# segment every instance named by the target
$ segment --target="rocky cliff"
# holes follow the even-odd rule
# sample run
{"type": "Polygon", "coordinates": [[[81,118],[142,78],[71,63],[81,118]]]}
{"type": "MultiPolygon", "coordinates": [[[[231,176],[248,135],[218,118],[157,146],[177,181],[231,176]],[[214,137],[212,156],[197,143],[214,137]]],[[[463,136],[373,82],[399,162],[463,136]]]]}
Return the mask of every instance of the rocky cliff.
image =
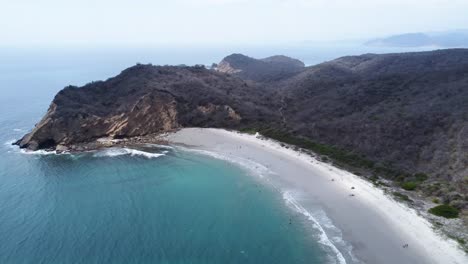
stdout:
{"type": "Polygon", "coordinates": [[[256,121],[274,118],[275,114],[270,113],[265,103],[270,101],[262,92],[262,87],[250,85],[238,78],[208,70],[203,67],[183,67],[138,65],[125,70],[117,76],[106,81],[93,82],[82,87],[67,87],[57,94],[44,117],[31,132],[16,143],[22,148],[35,149],[53,149],[58,146],[72,148],[77,144],[93,141],[101,137],[122,138],[150,135],[186,126],[215,127],[236,127],[256,121]]]}

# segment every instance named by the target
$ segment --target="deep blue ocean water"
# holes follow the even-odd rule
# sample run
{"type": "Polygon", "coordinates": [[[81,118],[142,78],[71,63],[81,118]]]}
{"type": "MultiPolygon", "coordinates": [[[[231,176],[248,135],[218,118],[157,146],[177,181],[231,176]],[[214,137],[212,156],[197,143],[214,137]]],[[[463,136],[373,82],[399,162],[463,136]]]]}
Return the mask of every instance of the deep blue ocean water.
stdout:
{"type": "MultiPolygon", "coordinates": [[[[264,263],[328,263],[328,251],[319,244],[317,235],[306,219],[289,224],[289,219],[298,215],[285,205],[280,193],[260,180],[255,174],[225,161],[179,149],[151,148],[145,152],[165,154],[158,157],[126,154],[119,150],[73,155],[50,155],[24,154],[9,144],[32,128],[45,112],[55,93],[68,84],[81,85],[94,80],[105,79],[138,62],[158,64],[209,64],[236,50],[223,49],[191,51],[187,49],[169,52],[162,50],[86,50],[74,51],[47,49],[5,49],[0,50],[0,163],[0,263],[264,263]]],[[[311,64],[347,54],[345,50],[335,51],[325,49],[314,52],[283,49],[275,50],[256,49],[249,51],[239,50],[252,56],[261,57],[279,53],[295,56],[311,64]]]]}

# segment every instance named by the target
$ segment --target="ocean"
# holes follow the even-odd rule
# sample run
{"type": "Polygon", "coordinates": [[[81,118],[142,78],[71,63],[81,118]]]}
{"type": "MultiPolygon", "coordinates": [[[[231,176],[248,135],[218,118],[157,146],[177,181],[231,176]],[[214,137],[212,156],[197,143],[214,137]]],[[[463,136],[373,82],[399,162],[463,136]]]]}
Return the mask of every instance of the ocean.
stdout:
{"type": "MultiPolygon", "coordinates": [[[[306,212],[301,212],[302,208],[291,201],[273,185],[264,180],[258,172],[228,161],[177,147],[149,146],[137,149],[110,149],[97,152],[57,155],[44,152],[26,153],[10,144],[29,131],[45,112],[55,93],[67,85],[82,85],[91,81],[109,78],[137,62],[159,64],[207,64],[218,61],[230,50],[224,49],[191,51],[187,50],[104,50],[94,49],[86,50],[18,49],[5,48],[0,51],[0,175],[0,263],[205,263],[345,263],[324,244],[319,226],[312,222],[306,212]]],[[[289,54],[286,49],[276,50],[252,49],[248,55],[261,57],[278,53],[295,56],[310,65],[346,54],[346,50],[323,52],[319,50],[315,52],[295,50],[289,54]]]]}

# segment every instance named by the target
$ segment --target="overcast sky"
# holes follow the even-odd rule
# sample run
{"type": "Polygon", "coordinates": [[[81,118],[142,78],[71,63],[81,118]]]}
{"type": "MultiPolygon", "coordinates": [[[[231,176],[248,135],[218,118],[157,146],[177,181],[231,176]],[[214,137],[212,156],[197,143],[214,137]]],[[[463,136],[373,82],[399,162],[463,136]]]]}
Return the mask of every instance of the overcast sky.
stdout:
{"type": "Polygon", "coordinates": [[[363,39],[407,32],[434,31],[468,28],[468,0],[167,0],[163,1],[155,0],[0,0],[0,44],[8,45],[67,44],[89,45],[104,44],[189,44],[230,44],[234,45],[257,44],[275,44],[296,43],[304,41],[322,41],[348,39],[363,39]]]}

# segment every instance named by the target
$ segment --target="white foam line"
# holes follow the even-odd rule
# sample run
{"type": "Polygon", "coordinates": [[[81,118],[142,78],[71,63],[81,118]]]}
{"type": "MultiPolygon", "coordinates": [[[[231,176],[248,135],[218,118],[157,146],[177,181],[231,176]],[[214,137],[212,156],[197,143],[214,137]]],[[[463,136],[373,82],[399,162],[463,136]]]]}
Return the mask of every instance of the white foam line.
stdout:
{"type": "Polygon", "coordinates": [[[38,150],[34,151],[25,149],[19,149],[19,152],[23,154],[30,155],[40,155],[44,156],[51,155],[71,155],[71,153],[67,152],[62,152],[58,153],[54,150],[52,151],[42,150],[38,150]]]}
{"type": "Polygon", "coordinates": [[[346,260],[342,254],[331,241],[323,228],[317,220],[301,205],[298,202],[289,191],[283,191],[283,198],[286,202],[288,206],[289,206],[296,211],[307,217],[307,219],[313,222],[315,228],[320,232],[320,236],[319,243],[326,246],[331,249],[336,256],[337,261],[342,264],[346,264],[346,260]]]}
{"type": "Polygon", "coordinates": [[[179,146],[176,147],[184,151],[197,153],[215,158],[216,159],[227,161],[231,163],[237,164],[253,173],[261,178],[269,174],[272,174],[273,172],[265,166],[261,164],[248,159],[240,158],[242,157],[232,156],[232,157],[214,152],[205,150],[187,148],[179,146]]]}
{"type": "MultiPolygon", "coordinates": [[[[56,151],[51,151],[41,150],[33,151],[25,149],[20,149],[19,146],[14,145],[12,144],[18,140],[12,139],[3,144],[14,150],[17,152],[28,155],[54,155],[52,154],[60,155],[55,152],[56,151]]],[[[63,154],[65,154],[64,152],[63,154]]]]}
{"type": "Polygon", "coordinates": [[[303,153],[294,150],[282,147],[280,143],[270,139],[264,138],[260,135],[250,135],[218,129],[206,129],[215,133],[240,139],[274,150],[301,161],[316,169],[339,178],[341,183],[341,188],[346,189],[350,186],[353,186],[364,191],[360,193],[361,200],[378,211],[383,215],[405,234],[411,239],[415,241],[425,241],[419,245],[419,251],[425,254],[431,254],[436,263],[466,263],[467,258],[466,254],[459,249],[455,241],[447,239],[444,235],[434,232],[428,220],[419,216],[415,209],[406,206],[393,200],[384,194],[383,190],[373,187],[372,184],[357,176],[351,173],[333,166],[324,162],[319,161],[315,158],[303,153]]]}
{"type": "Polygon", "coordinates": [[[146,144],[146,146],[151,147],[155,147],[165,149],[174,149],[174,147],[166,145],[154,144],[146,144]]]}
{"type": "Polygon", "coordinates": [[[155,153],[147,152],[139,150],[126,148],[111,148],[105,150],[94,153],[93,157],[114,157],[123,155],[138,156],[142,156],[150,159],[160,157],[165,155],[165,153],[155,153]]]}
{"type": "Polygon", "coordinates": [[[12,139],[7,141],[3,144],[12,148],[16,148],[15,145],[12,144],[14,143],[18,140],[12,139]]]}
{"type": "Polygon", "coordinates": [[[61,155],[59,154],[58,154],[54,151],[39,150],[33,151],[24,149],[20,149],[20,151],[22,154],[33,155],[61,155]]]}
{"type": "MultiPolygon", "coordinates": [[[[263,178],[267,175],[275,173],[263,165],[254,161],[236,156],[231,157],[214,152],[205,150],[187,148],[179,146],[177,148],[185,151],[198,153],[200,154],[209,156],[218,159],[227,161],[241,166],[247,169],[252,172],[259,177],[263,178]]],[[[289,207],[306,216],[309,220],[313,222],[314,226],[320,233],[320,243],[325,246],[331,249],[336,256],[338,263],[342,264],[346,264],[346,260],[342,254],[331,241],[322,227],[316,219],[302,206],[293,197],[288,191],[282,191],[284,199],[289,207]]],[[[332,227],[336,228],[335,226],[332,227]]]]}

